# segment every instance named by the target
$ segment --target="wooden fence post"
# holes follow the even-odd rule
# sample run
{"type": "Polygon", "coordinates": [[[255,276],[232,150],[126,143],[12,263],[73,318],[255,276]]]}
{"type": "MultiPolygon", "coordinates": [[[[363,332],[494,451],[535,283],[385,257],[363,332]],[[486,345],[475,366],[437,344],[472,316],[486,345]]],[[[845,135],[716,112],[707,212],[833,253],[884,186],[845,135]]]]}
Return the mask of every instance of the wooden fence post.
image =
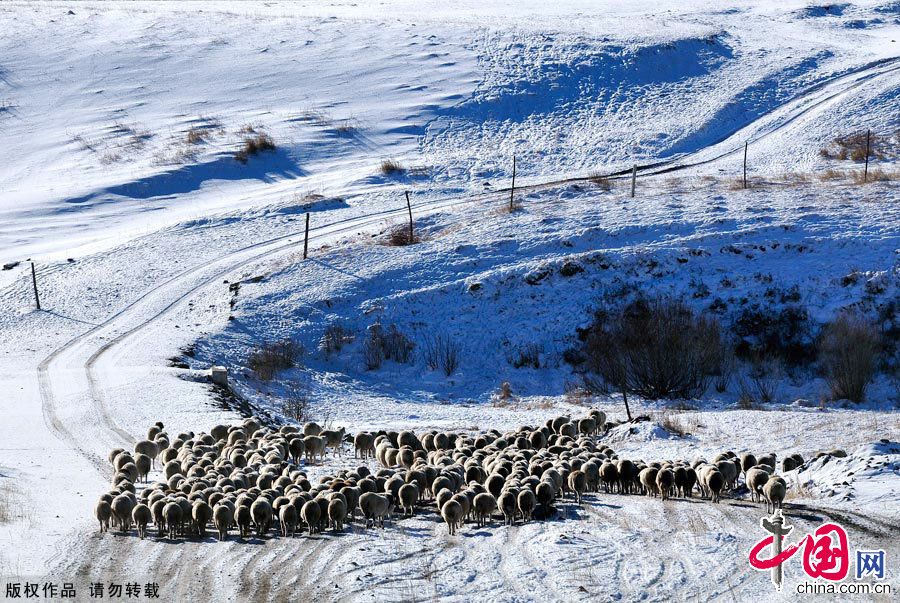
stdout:
{"type": "Polygon", "coordinates": [[[870,130],[867,128],[866,141],[865,163],[864,170],[864,183],[867,182],[867,176],[869,160],[870,150],[870,130]]]}
{"type": "Polygon", "coordinates": [[[513,159],[512,181],[510,193],[509,210],[511,213],[514,209],[514,190],[515,186],[516,166],[516,158],[514,154],[513,159]]]}
{"type": "Polygon", "coordinates": [[[745,141],[745,144],[743,160],[743,189],[747,189],[747,161],[748,145],[748,141],[745,141]]]}
{"type": "Polygon", "coordinates": [[[637,166],[635,165],[632,169],[631,188],[631,193],[630,195],[633,199],[635,196],[636,186],[636,182],[637,166]]]}
{"type": "Polygon", "coordinates": [[[308,251],[309,223],[310,225],[310,214],[309,212],[306,213],[305,228],[304,247],[303,256],[303,260],[307,259],[308,251]]]}
{"type": "Polygon", "coordinates": [[[406,200],[408,208],[409,216],[409,244],[414,244],[414,226],[412,213],[410,199],[408,191],[405,191],[406,200]]]}
{"type": "Polygon", "coordinates": [[[36,274],[34,262],[31,262],[31,271],[33,283],[33,287],[36,304],[37,309],[41,311],[41,306],[39,298],[38,289],[36,279],[36,274]]]}

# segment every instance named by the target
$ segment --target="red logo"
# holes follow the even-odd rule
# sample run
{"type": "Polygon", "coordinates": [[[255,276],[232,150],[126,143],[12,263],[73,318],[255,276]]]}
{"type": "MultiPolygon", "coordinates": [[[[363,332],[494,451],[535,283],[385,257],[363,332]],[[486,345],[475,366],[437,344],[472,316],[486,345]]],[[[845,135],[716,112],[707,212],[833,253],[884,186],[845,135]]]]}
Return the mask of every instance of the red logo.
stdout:
{"type": "Polygon", "coordinates": [[[849,571],[849,545],[846,531],[840,526],[834,523],[826,523],[794,544],[784,547],[783,538],[793,530],[792,526],[786,525],[779,509],[771,518],[762,518],[761,525],[770,535],[757,542],[751,550],[749,556],[750,565],[758,570],[772,570],[772,580],[777,590],[781,590],[782,576],[781,565],[803,547],[803,570],[811,579],[820,578],[832,581],[839,581],[845,579],[849,571]],[[765,558],[760,558],[764,551],[771,548],[771,553],[765,558]]]}

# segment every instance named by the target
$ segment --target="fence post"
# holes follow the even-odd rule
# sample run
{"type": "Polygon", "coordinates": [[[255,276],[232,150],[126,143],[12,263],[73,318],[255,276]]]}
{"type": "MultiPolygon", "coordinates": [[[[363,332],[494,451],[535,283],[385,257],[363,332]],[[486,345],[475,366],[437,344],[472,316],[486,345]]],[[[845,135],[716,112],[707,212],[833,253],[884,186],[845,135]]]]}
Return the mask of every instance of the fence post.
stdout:
{"type": "Polygon", "coordinates": [[[867,176],[869,160],[870,150],[870,130],[867,128],[866,141],[865,163],[864,170],[864,183],[867,182],[867,176]]]}
{"type": "Polygon", "coordinates": [[[310,214],[308,211],[306,214],[304,243],[303,260],[307,259],[308,251],[309,223],[310,225],[310,214]]]}
{"type": "Polygon", "coordinates": [[[36,274],[34,262],[31,262],[31,271],[33,283],[33,287],[36,304],[37,309],[41,311],[41,306],[39,298],[38,289],[36,279],[36,274]]]}
{"type": "Polygon", "coordinates": [[[514,154],[513,159],[512,181],[510,193],[509,211],[512,212],[514,209],[514,190],[515,186],[516,166],[516,158],[514,154]]]}
{"type": "Polygon", "coordinates": [[[636,185],[636,181],[637,167],[635,164],[632,169],[631,188],[631,192],[630,196],[633,198],[635,197],[636,185]]]}
{"type": "Polygon", "coordinates": [[[414,226],[412,213],[410,199],[408,191],[405,191],[406,200],[409,214],[409,241],[411,245],[414,241],[414,226]]]}
{"type": "Polygon", "coordinates": [[[748,145],[748,141],[745,141],[745,144],[743,160],[743,189],[747,189],[747,161],[748,145]]]}

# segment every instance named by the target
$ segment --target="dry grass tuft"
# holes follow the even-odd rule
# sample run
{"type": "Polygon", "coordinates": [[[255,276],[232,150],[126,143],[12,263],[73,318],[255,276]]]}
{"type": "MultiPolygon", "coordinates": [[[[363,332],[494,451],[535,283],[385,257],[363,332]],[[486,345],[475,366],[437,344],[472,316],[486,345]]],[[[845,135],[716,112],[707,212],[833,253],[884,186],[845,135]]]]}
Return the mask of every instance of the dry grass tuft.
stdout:
{"type": "Polygon", "coordinates": [[[407,246],[421,242],[421,238],[414,232],[410,235],[410,229],[408,224],[402,224],[391,227],[384,242],[385,245],[394,247],[397,246],[407,246]]]}
{"type": "Polygon", "coordinates": [[[293,368],[303,353],[303,346],[287,338],[286,340],[264,344],[259,348],[254,350],[248,355],[247,366],[262,380],[267,381],[272,379],[278,370],[293,368]]]}
{"type": "Polygon", "coordinates": [[[388,176],[398,175],[406,171],[404,167],[398,160],[390,158],[382,161],[379,168],[382,174],[388,176]]]}
{"type": "Polygon", "coordinates": [[[275,150],[276,146],[272,138],[267,133],[259,133],[252,136],[245,138],[241,148],[235,154],[235,159],[242,163],[246,164],[249,158],[262,152],[275,150]]]}

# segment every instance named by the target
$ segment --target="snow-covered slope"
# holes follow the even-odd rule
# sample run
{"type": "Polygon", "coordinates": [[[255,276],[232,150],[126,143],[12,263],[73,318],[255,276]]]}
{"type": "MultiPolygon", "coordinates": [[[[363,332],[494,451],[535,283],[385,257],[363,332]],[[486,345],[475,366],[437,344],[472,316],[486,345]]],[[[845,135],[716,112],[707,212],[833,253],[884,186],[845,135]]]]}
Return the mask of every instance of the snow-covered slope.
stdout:
{"type": "MultiPolygon", "coordinates": [[[[728,319],[747,305],[776,308],[799,301],[819,323],[850,304],[887,320],[899,293],[900,189],[895,182],[856,184],[851,175],[818,181],[825,169],[856,170],[860,164],[819,154],[834,138],[866,128],[890,140],[887,154],[872,169],[897,170],[900,7],[887,0],[816,6],[800,0],[732,3],[706,2],[434,2],[377,3],[115,2],[4,2],[0,11],[0,264],[20,262],[0,274],[0,505],[0,576],[90,580],[160,577],[166,600],[301,599],[597,600],[750,599],[771,591],[768,577],[745,564],[761,513],[740,490],[721,504],[593,493],[582,507],[564,501],[555,520],[512,527],[465,528],[454,538],[431,511],[374,533],[355,526],[344,535],[259,542],[166,542],[97,534],[90,510],[111,477],[106,457],[113,446],[129,447],[158,419],[174,434],[238,420],[240,411],[199,382],[210,364],[226,364],[234,390],[266,413],[277,415],[286,382],[307,383],[312,417],[356,429],[506,429],[599,405],[617,422],[625,417],[620,398],[567,395],[577,377],[565,360],[595,304],[644,292],[685,295],[694,308],[728,319]],[[411,362],[365,371],[359,350],[366,327],[394,323],[418,345],[411,362]],[[247,368],[247,352],[260,343],[291,336],[308,349],[301,365],[262,383],[247,368]],[[420,351],[436,333],[460,342],[462,364],[449,378],[426,367],[420,351]],[[403,190],[410,190],[420,245],[383,246],[383,231],[406,220],[403,190]],[[634,199],[621,181],[541,183],[627,169],[645,163],[634,199]],[[356,333],[356,341],[328,358],[317,347],[325,327],[336,320],[356,333]],[[233,156],[245,140],[265,131],[278,148],[238,162],[233,156]],[[745,140],[753,188],[734,190],[745,140]],[[34,311],[28,257],[35,258],[44,311],[34,311]],[[505,212],[514,154],[520,210],[505,212]],[[302,261],[304,213],[312,212],[310,259],[302,261]],[[515,368],[524,349],[536,349],[540,368],[515,368]],[[385,175],[379,164],[391,157],[408,169],[385,175]],[[510,401],[493,396],[504,380],[513,388],[510,401]]],[[[602,440],[625,456],[650,460],[712,456],[724,450],[803,454],[809,462],[792,474],[788,517],[805,532],[829,518],[845,523],[860,547],[883,548],[896,560],[900,522],[896,444],[900,439],[895,382],[880,374],[863,407],[824,404],[823,380],[804,371],[781,379],[776,402],[754,409],[736,407],[737,386],[680,405],[632,400],[633,411],[650,419],[616,428],[602,440]],[[848,457],[812,457],[839,446],[848,457]]],[[[312,477],[357,463],[331,457],[312,477]]]]}

